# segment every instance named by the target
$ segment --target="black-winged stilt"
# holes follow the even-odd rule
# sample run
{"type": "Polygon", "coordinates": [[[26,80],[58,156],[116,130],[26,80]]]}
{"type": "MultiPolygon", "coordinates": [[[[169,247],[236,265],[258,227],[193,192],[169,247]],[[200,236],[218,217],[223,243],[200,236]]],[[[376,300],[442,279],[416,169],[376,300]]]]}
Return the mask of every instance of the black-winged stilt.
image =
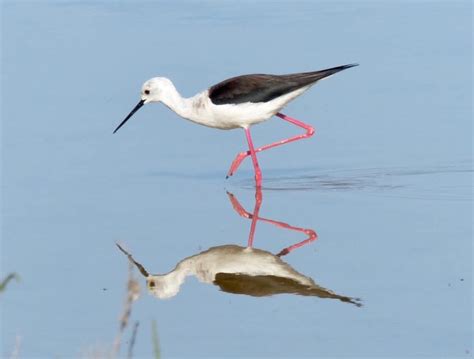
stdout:
{"type": "Polygon", "coordinates": [[[178,92],[170,80],[163,77],[155,77],[145,82],[141,91],[141,99],[135,107],[113,132],[117,132],[133,114],[145,104],[153,102],[162,102],[178,115],[195,123],[214,128],[227,130],[238,128],[243,128],[247,139],[249,150],[238,154],[229,169],[227,177],[232,176],[235,172],[244,158],[250,155],[252,159],[255,172],[256,187],[261,187],[262,175],[255,153],[291,142],[312,136],[315,132],[313,127],[300,121],[279,112],[292,100],[303,93],[320,80],[341,71],[358,65],[356,64],[349,64],[318,71],[280,75],[256,74],[239,76],[225,80],[190,98],[183,98],[178,92]],[[266,120],[274,115],[306,130],[306,133],[289,138],[254,149],[249,127],[266,120]]]}

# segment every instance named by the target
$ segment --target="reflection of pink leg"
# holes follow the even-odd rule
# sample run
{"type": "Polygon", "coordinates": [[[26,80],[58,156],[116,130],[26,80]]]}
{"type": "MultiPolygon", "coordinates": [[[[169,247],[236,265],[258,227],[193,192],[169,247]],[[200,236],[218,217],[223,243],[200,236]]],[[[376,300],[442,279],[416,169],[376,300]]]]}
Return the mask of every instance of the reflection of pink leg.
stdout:
{"type": "Polygon", "coordinates": [[[262,176],[259,166],[252,140],[249,128],[244,128],[245,132],[247,139],[247,140],[249,147],[250,155],[251,155],[255,173],[255,177],[256,185],[257,188],[261,188],[262,176]]]}
{"type": "MultiPolygon", "coordinates": [[[[317,239],[317,235],[315,231],[309,229],[305,229],[302,231],[309,235],[309,239],[308,237],[307,239],[290,246],[283,249],[277,254],[276,255],[280,257],[288,254],[295,249],[299,248],[316,240],[317,239]]],[[[293,228],[291,229],[295,230],[299,229],[293,228]]]]}
{"type": "Polygon", "coordinates": [[[262,202],[262,193],[261,188],[257,188],[255,195],[255,205],[253,214],[246,211],[241,205],[233,194],[229,192],[227,192],[232,205],[235,211],[240,215],[248,219],[252,219],[247,246],[252,248],[256,226],[257,220],[259,219],[258,215],[262,202]]]}
{"type": "MultiPolygon", "coordinates": [[[[279,113],[275,114],[284,120],[289,122],[306,130],[306,133],[288,138],[271,144],[266,145],[256,149],[255,150],[256,153],[278,146],[295,141],[306,138],[311,137],[315,131],[313,127],[286,115],[279,113]]],[[[227,177],[232,176],[240,165],[243,160],[252,153],[249,150],[238,154],[231,165],[227,177]]]]}
{"type": "Polygon", "coordinates": [[[262,202],[262,194],[260,189],[257,189],[256,194],[256,202],[253,215],[245,210],[238,201],[236,197],[232,193],[228,192],[228,196],[235,211],[241,216],[248,219],[252,219],[251,229],[249,236],[248,245],[250,248],[253,244],[256,223],[258,220],[272,224],[278,227],[300,232],[305,233],[308,237],[307,239],[286,248],[285,248],[278,253],[277,256],[281,256],[285,255],[298,248],[314,241],[317,239],[317,235],[315,231],[311,229],[308,229],[292,226],[286,223],[269,219],[258,217],[258,213],[262,202]]]}
{"type": "Polygon", "coordinates": [[[262,202],[262,195],[261,188],[257,187],[255,195],[255,200],[256,198],[255,205],[253,214],[251,217],[252,220],[249,235],[247,247],[253,247],[254,236],[256,227],[257,221],[259,218],[258,216],[259,212],[262,202]]]}

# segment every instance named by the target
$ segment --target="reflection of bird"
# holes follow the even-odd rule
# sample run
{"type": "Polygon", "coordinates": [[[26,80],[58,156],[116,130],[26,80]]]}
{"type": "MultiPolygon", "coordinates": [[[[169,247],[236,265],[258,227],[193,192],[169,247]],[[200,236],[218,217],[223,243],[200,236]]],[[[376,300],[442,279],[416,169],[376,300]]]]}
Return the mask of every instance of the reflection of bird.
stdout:
{"type": "Polygon", "coordinates": [[[243,128],[246,134],[249,150],[238,154],[231,166],[227,176],[233,175],[244,158],[250,155],[253,162],[257,187],[261,186],[261,171],[256,157],[256,153],[267,149],[311,136],[315,132],[311,126],[278,112],[290,102],[320,80],[357,64],[349,64],[319,71],[281,75],[252,74],[240,76],[225,80],[190,98],[183,98],[177,91],[173,84],[169,79],[161,77],[152,78],[144,83],[141,92],[141,100],[115,130],[114,134],[140,108],[145,104],[152,102],[162,102],[180,116],[193,122],[210,127],[228,130],[228,129],[243,128]],[[295,136],[255,149],[250,134],[249,126],[268,120],[273,114],[285,120],[306,130],[305,134],[295,136]]]}
{"type": "Polygon", "coordinates": [[[179,290],[186,277],[192,275],[198,278],[201,282],[218,285],[222,291],[237,294],[244,294],[258,297],[284,293],[335,299],[361,306],[359,299],[339,295],[329,290],[319,286],[310,278],[298,272],[276,255],[263,250],[235,245],[226,245],[213,247],[196,255],[188,257],[179,262],[173,270],[166,274],[160,275],[149,274],[140,263],[136,262],[130,254],[117,244],[119,248],[139,269],[142,274],[146,277],[148,290],[157,297],[163,299],[175,296],[179,290]]]}

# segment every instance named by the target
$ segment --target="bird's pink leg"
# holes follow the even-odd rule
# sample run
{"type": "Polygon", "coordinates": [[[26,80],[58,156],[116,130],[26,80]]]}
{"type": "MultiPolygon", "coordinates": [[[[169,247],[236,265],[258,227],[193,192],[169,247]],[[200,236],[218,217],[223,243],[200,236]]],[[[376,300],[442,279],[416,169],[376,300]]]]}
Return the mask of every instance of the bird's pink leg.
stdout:
{"type": "Polygon", "coordinates": [[[256,154],[253,143],[251,138],[250,129],[248,128],[244,128],[249,148],[249,150],[252,160],[254,168],[255,174],[256,187],[261,189],[262,176],[261,172],[256,155],[256,154]]]}
{"type": "Polygon", "coordinates": [[[272,224],[282,228],[305,233],[308,237],[307,239],[285,248],[278,253],[277,256],[283,256],[300,247],[310,243],[317,239],[317,235],[315,231],[311,229],[308,229],[292,226],[286,223],[257,216],[262,202],[262,197],[261,190],[257,189],[256,194],[256,202],[253,214],[246,211],[241,205],[232,193],[228,192],[227,193],[234,209],[240,216],[252,220],[251,228],[248,241],[248,246],[252,247],[253,243],[256,224],[258,220],[272,224]]]}
{"type": "MultiPolygon", "coordinates": [[[[255,150],[256,153],[275,147],[286,144],[291,142],[310,137],[316,132],[313,127],[289,116],[279,113],[275,114],[284,120],[289,122],[306,130],[306,133],[299,135],[294,136],[277,142],[266,145],[256,149],[255,150]]],[[[247,156],[251,155],[251,151],[246,151],[238,154],[231,165],[227,175],[227,178],[233,175],[242,162],[247,156]]]]}

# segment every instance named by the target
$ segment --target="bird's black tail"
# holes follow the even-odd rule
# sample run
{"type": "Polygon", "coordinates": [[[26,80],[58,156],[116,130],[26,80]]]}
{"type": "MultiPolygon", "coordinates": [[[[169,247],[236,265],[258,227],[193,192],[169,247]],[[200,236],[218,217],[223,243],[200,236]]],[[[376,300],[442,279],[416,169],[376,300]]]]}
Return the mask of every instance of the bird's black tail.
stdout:
{"type": "Polygon", "coordinates": [[[358,66],[358,64],[348,64],[331,68],[317,71],[300,73],[291,74],[287,75],[282,75],[287,78],[298,82],[302,85],[309,85],[343,70],[353,67],[358,66]]]}

